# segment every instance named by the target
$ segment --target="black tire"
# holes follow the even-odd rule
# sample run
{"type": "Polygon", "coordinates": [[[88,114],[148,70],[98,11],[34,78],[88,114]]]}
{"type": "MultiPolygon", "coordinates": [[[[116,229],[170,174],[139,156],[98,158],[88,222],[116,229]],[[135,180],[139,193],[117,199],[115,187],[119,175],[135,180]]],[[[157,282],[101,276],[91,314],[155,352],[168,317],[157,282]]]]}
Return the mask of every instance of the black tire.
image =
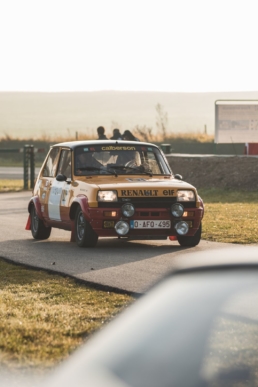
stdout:
{"type": "Polygon", "coordinates": [[[190,236],[179,236],[178,234],[178,241],[181,246],[186,247],[193,247],[199,244],[199,243],[201,239],[202,229],[202,225],[201,222],[199,228],[195,234],[196,235],[190,236]]]}
{"type": "Polygon", "coordinates": [[[91,226],[87,220],[86,220],[80,207],[78,207],[75,217],[75,234],[76,242],[79,247],[95,247],[97,243],[98,239],[98,235],[94,232],[91,226]]]}
{"type": "Polygon", "coordinates": [[[39,240],[43,240],[48,239],[51,233],[51,227],[46,227],[41,219],[40,220],[36,212],[35,206],[33,205],[30,212],[31,222],[31,231],[33,238],[39,240]]]}

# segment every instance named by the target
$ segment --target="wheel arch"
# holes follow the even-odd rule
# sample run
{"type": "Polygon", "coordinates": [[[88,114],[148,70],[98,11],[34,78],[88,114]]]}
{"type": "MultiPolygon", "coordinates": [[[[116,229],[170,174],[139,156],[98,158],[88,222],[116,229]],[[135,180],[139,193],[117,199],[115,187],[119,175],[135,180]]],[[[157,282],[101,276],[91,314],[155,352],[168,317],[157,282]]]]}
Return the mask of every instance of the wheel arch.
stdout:
{"type": "Polygon", "coordinates": [[[82,195],[75,198],[70,208],[69,216],[71,220],[73,220],[75,219],[75,215],[78,207],[81,207],[84,217],[88,220],[89,220],[89,210],[88,199],[86,196],[82,195]]]}
{"type": "Polygon", "coordinates": [[[34,205],[37,215],[39,219],[43,220],[42,214],[41,211],[41,205],[39,199],[39,197],[37,196],[33,196],[35,197],[32,197],[28,205],[28,211],[30,214],[33,205],[34,205]]]}

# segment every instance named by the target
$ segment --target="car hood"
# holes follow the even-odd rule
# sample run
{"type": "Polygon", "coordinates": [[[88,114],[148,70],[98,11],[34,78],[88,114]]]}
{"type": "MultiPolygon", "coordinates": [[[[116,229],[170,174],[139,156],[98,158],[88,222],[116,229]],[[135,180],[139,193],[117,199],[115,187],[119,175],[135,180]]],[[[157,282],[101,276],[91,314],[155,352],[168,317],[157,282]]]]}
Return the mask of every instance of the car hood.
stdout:
{"type": "Polygon", "coordinates": [[[183,181],[173,178],[159,178],[137,177],[132,177],[124,176],[126,177],[113,178],[112,181],[108,180],[108,183],[106,178],[99,178],[98,181],[93,182],[98,186],[100,190],[125,189],[131,189],[135,188],[140,189],[170,189],[168,188],[175,189],[196,189],[192,185],[183,181]]]}

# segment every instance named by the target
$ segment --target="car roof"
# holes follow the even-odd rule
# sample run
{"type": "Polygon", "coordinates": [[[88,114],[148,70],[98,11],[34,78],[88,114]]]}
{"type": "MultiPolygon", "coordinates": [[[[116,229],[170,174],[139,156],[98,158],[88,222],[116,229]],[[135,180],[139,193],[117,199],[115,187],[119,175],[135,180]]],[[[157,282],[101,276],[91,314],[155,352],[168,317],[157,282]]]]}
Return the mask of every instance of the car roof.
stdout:
{"type": "Polygon", "coordinates": [[[58,143],[51,146],[54,147],[58,147],[56,146],[63,147],[67,147],[71,149],[74,149],[80,146],[104,145],[132,145],[136,146],[137,145],[146,146],[150,146],[158,148],[158,146],[154,144],[146,142],[131,141],[117,140],[91,140],[87,141],[74,141],[58,143]]]}
{"type": "Polygon", "coordinates": [[[209,249],[204,251],[192,251],[188,249],[176,259],[172,271],[168,274],[170,275],[192,271],[214,270],[230,268],[228,269],[239,268],[258,268],[258,245],[249,246],[243,245],[236,246],[231,244],[222,244],[218,247],[214,243],[214,250],[209,249]]]}

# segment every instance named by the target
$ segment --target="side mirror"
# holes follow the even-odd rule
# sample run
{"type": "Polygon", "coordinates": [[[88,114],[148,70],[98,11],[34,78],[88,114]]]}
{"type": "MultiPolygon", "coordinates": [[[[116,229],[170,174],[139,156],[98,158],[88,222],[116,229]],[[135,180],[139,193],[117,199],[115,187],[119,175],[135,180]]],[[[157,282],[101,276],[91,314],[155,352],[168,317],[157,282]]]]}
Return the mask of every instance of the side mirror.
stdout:
{"type": "Polygon", "coordinates": [[[67,177],[66,176],[62,174],[58,174],[56,177],[56,180],[60,182],[66,181],[67,179],[67,177]]]}
{"type": "Polygon", "coordinates": [[[175,174],[174,177],[175,179],[182,180],[183,179],[182,175],[178,174],[175,174]]]}

